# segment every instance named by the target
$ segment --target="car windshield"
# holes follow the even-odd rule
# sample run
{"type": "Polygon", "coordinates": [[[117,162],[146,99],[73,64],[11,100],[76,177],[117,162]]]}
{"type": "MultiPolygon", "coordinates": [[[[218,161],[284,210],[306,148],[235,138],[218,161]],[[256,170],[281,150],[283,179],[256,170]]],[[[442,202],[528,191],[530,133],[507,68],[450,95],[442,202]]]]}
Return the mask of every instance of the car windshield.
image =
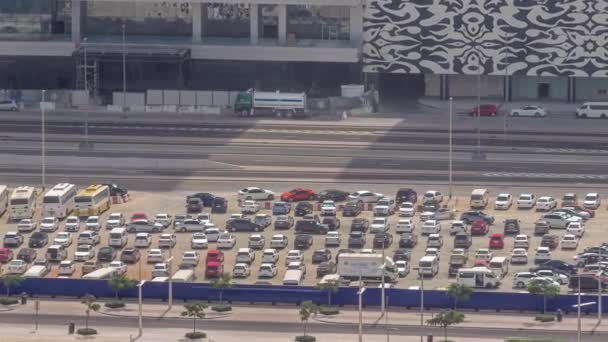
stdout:
{"type": "Polygon", "coordinates": [[[508,196],[504,195],[500,195],[497,197],[497,201],[506,201],[508,200],[508,196]]]}

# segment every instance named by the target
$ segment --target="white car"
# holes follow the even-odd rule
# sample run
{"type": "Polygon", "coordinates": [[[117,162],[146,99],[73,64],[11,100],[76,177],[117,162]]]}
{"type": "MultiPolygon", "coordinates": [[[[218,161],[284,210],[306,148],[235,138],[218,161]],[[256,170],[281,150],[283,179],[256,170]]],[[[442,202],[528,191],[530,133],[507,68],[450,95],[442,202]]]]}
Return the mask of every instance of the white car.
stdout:
{"type": "Polygon", "coordinates": [[[120,261],[112,261],[108,266],[108,267],[116,270],[115,272],[120,275],[125,274],[127,271],[127,266],[124,262],[120,261]]]}
{"type": "Polygon", "coordinates": [[[374,193],[370,191],[365,190],[361,190],[350,194],[349,196],[349,200],[356,200],[361,201],[364,203],[375,203],[380,199],[384,197],[384,195],[380,193],[374,193]]]}
{"type": "Polygon", "coordinates": [[[248,247],[252,249],[263,249],[265,246],[265,239],[263,235],[259,234],[253,234],[249,236],[248,243],[248,247]]]}
{"type": "Polygon", "coordinates": [[[238,195],[239,200],[267,200],[269,201],[274,200],[275,195],[272,191],[255,187],[249,187],[239,190],[238,195]]]}
{"type": "Polygon", "coordinates": [[[46,217],[44,218],[43,218],[40,224],[40,231],[43,232],[53,232],[57,230],[59,226],[59,222],[57,218],[53,217],[46,217]]]}
{"type": "Polygon", "coordinates": [[[89,216],[85,222],[85,229],[88,230],[99,231],[101,228],[101,221],[99,217],[100,216],[89,216]]]}
{"type": "Polygon", "coordinates": [[[409,218],[405,219],[399,219],[395,229],[395,232],[399,234],[406,233],[412,233],[415,229],[415,224],[413,220],[409,218]]]}
{"type": "Polygon", "coordinates": [[[335,216],[337,212],[337,208],[335,202],[331,200],[326,200],[322,202],[321,207],[321,215],[326,216],[335,216]]]}
{"type": "Polygon", "coordinates": [[[581,221],[577,221],[579,222],[569,222],[566,228],[566,231],[568,234],[572,234],[579,238],[583,237],[583,236],[585,232],[585,226],[583,222],[581,221]]]}
{"type": "Polygon", "coordinates": [[[568,283],[569,279],[569,277],[564,274],[556,272],[552,270],[547,269],[544,269],[536,271],[536,275],[540,277],[544,277],[549,278],[561,285],[564,285],[568,283]]]}
{"type": "Polygon", "coordinates": [[[258,273],[258,277],[261,278],[272,278],[276,276],[278,271],[276,265],[273,263],[262,263],[259,269],[258,273]]]}
{"type": "Polygon", "coordinates": [[[35,230],[36,230],[37,226],[36,222],[31,219],[24,219],[20,220],[17,226],[17,230],[20,232],[24,233],[31,232],[35,230]]]}
{"type": "Polygon", "coordinates": [[[522,289],[526,288],[531,279],[537,278],[536,274],[532,272],[519,272],[513,275],[513,287],[516,288],[522,289]]]}
{"type": "Polygon", "coordinates": [[[191,242],[191,248],[194,249],[203,249],[208,248],[208,239],[205,233],[195,233],[192,235],[191,242]]]}
{"type": "Polygon", "coordinates": [[[111,229],[125,226],[126,222],[124,215],[121,213],[111,213],[108,217],[106,221],[106,228],[107,230],[111,230],[111,229]]]}
{"type": "Polygon", "coordinates": [[[397,269],[397,274],[398,272],[399,277],[406,277],[409,272],[409,266],[407,261],[403,260],[399,260],[394,262],[397,269]]]}
{"type": "Polygon", "coordinates": [[[424,193],[423,198],[423,203],[441,203],[443,200],[443,196],[441,192],[434,190],[429,190],[424,193]]]}
{"type": "Polygon", "coordinates": [[[61,276],[71,276],[75,271],[75,266],[73,262],[69,260],[64,260],[60,262],[58,269],[58,275],[61,276]]]}
{"type": "Polygon", "coordinates": [[[78,235],[77,244],[80,245],[86,244],[95,246],[96,245],[100,243],[100,237],[98,233],[94,231],[91,231],[85,230],[78,235]]]}
{"type": "Polygon", "coordinates": [[[8,263],[7,268],[7,273],[10,274],[21,274],[25,273],[28,267],[28,265],[24,260],[18,259],[13,259],[8,263]]]}
{"type": "Polygon", "coordinates": [[[441,224],[439,221],[433,220],[428,220],[423,223],[423,224],[421,228],[421,233],[422,235],[435,234],[439,234],[441,231],[441,224]]]}
{"type": "Polygon", "coordinates": [[[253,222],[260,225],[261,227],[265,228],[271,225],[272,223],[272,216],[267,214],[262,213],[257,213],[253,219],[253,222]]]}
{"type": "Polygon", "coordinates": [[[570,216],[566,213],[554,212],[550,212],[552,213],[547,213],[542,216],[542,220],[546,221],[552,229],[565,229],[573,222],[581,222],[582,218],[578,216],[570,216]]]}
{"type": "Polygon", "coordinates": [[[375,234],[375,233],[379,233],[388,232],[390,228],[390,226],[388,218],[384,217],[374,217],[370,225],[370,233],[375,234]]]}
{"type": "Polygon", "coordinates": [[[576,249],[578,246],[579,240],[577,236],[573,234],[564,234],[561,239],[561,240],[560,244],[562,249],[576,249]]]}
{"type": "Polygon", "coordinates": [[[144,233],[137,233],[135,237],[134,246],[138,248],[146,248],[150,246],[152,241],[152,236],[148,233],[142,232],[144,233]]]}
{"type": "Polygon", "coordinates": [[[11,231],[6,233],[3,239],[3,243],[4,247],[9,248],[13,248],[21,246],[25,240],[23,235],[19,232],[11,231]]]}
{"type": "Polygon", "coordinates": [[[255,255],[254,251],[250,248],[239,248],[236,255],[236,263],[244,263],[249,264],[253,263],[255,259],[255,255]]]}
{"type": "Polygon", "coordinates": [[[396,210],[396,203],[394,199],[384,198],[380,198],[377,202],[373,209],[373,214],[376,216],[385,216],[392,215],[396,210]]]}
{"type": "Polygon", "coordinates": [[[177,239],[175,235],[176,234],[172,234],[164,233],[160,235],[158,242],[158,247],[161,248],[172,248],[176,245],[177,239]]]}
{"type": "Polygon", "coordinates": [[[439,249],[434,247],[430,247],[425,249],[425,256],[436,256],[439,260],[441,254],[439,249]]]}
{"type": "Polygon", "coordinates": [[[72,234],[68,232],[59,232],[53,240],[54,244],[59,245],[66,247],[70,246],[72,243],[72,234]]]}
{"type": "Polygon", "coordinates": [[[205,231],[205,233],[207,237],[208,242],[217,242],[219,238],[219,236],[224,232],[222,231],[221,231],[217,228],[213,227],[211,228],[207,228],[205,231]]]}
{"type": "Polygon", "coordinates": [[[131,233],[146,232],[155,233],[163,231],[164,227],[162,224],[144,219],[138,219],[131,222],[127,225],[127,230],[131,233]]]}
{"type": "Polygon", "coordinates": [[[81,227],[81,223],[80,219],[76,216],[68,216],[65,221],[64,228],[65,231],[70,232],[77,232],[79,231],[81,227]]]}
{"type": "Polygon", "coordinates": [[[252,200],[246,200],[242,203],[241,212],[243,214],[254,214],[260,211],[260,206],[256,201],[252,200]]]}
{"type": "Polygon", "coordinates": [[[200,254],[196,251],[184,251],[182,255],[181,264],[182,265],[186,265],[195,267],[199,264],[200,254]]]}
{"type": "Polygon", "coordinates": [[[95,248],[91,245],[83,244],[85,245],[78,245],[76,251],[75,250],[74,260],[77,261],[81,261],[83,262],[91,259],[95,257],[96,253],[95,248]]]}
{"type": "Polygon", "coordinates": [[[222,249],[232,249],[236,244],[236,235],[231,233],[225,232],[227,233],[221,233],[217,241],[217,248],[222,249]]]}
{"type": "Polygon", "coordinates": [[[542,263],[551,260],[552,255],[550,250],[549,247],[545,247],[541,246],[536,249],[535,258],[535,263],[542,263]]]}
{"type": "Polygon", "coordinates": [[[274,264],[278,261],[279,257],[279,252],[275,249],[266,249],[263,251],[262,258],[262,263],[269,263],[274,264]]]}
{"type": "Polygon", "coordinates": [[[235,278],[245,278],[249,276],[251,274],[251,270],[249,265],[245,263],[236,263],[233,269],[232,276],[235,278]]]}
{"type": "Polygon", "coordinates": [[[157,214],[156,215],[154,221],[159,223],[163,225],[165,227],[169,227],[171,224],[173,219],[171,215],[166,213],[159,213],[157,214]]]}
{"type": "Polygon", "coordinates": [[[0,103],[0,111],[12,111],[14,112],[19,111],[19,106],[15,100],[11,99],[7,100],[1,100],[0,103]]]}
{"type": "Polygon", "coordinates": [[[529,238],[527,235],[523,234],[519,234],[515,236],[514,241],[514,248],[518,248],[527,249],[529,248],[529,238]]]}
{"type": "Polygon", "coordinates": [[[287,247],[288,243],[288,237],[283,234],[277,234],[273,235],[270,242],[270,246],[271,248],[282,249],[287,247]]]}
{"type": "Polygon", "coordinates": [[[528,262],[528,253],[526,249],[522,248],[514,248],[511,254],[511,263],[514,264],[527,264],[528,262]]]}
{"type": "Polygon", "coordinates": [[[176,225],[175,227],[175,231],[184,233],[185,232],[205,232],[207,228],[208,228],[212,225],[210,223],[206,222],[197,219],[191,218],[193,219],[186,219],[182,222],[176,225]]]}
{"type": "Polygon", "coordinates": [[[599,193],[587,193],[585,197],[583,202],[583,206],[588,209],[596,209],[600,206],[601,202],[601,199],[599,193]]]}
{"type": "Polygon", "coordinates": [[[335,231],[328,231],[325,237],[325,246],[327,247],[336,246],[340,246],[341,244],[341,237],[339,232],[335,231]]]}
{"type": "Polygon", "coordinates": [[[529,209],[534,207],[536,203],[536,198],[534,194],[530,193],[523,193],[522,195],[521,193],[517,201],[517,208],[520,209],[529,209]]]}
{"type": "Polygon", "coordinates": [[[152,273],[152,277],[168,277],[169,275],[168,265],[166,263],[162,262],[163,263],[156,263],[153,267],[152,273]]]}
{"type": "Polygon", "coordinates": [[[302,251],[298,250],[291,250],[287,253],[285,261],[285,266],[289,265],[292,262],[303,262],[304,256],[302,251]]]}
{"type": "Polygon", "coordinates": [[[398,212],[400,217],[410,217],[414,216],[415,212],[415,207],[413,203],[409,202],[403,202],[399,207],[399,208],[398,212]]]}
{"type": "Polygon", "coordinates": [[[478,260],[478,259],[488,261],[488,262],[492,259],[493,255],[493,253],[487,248],[482,248],[478,249],[475,255],[475,259],[478,260]]]}
{"type": "Polygon", "coordinates": [[[527,105],[520,108],[515,109],[511,109],[510,116],[517,117],[544,117],[548,114],[547,113],[546,109],[540,106],[531,105],[527,105]]]}
{"type": "Polygon", "coordinates": [[[429,235],[428,236],[427,243],[427,247],[441,248],[443,244],[443,240],[441,235],[437,234],[431,234],[429,235]]]}
{"type": "Polygon", "coordinates": [[[464,221],[456,220],[454,222],[453,220],[449,229],[449,234],[451,235],[455,235],[459,233],[462,233],[467,232],[468,229],[466,224],[464,221]]]}
{"type": "Polygon", "coordinates": [[[536,203],[536,210],[539,211],[548,211],[552,210],[557,207],[557,201],[555,198],[548,196],[543,196],[539,198],[538,199],[536,203]]]}
{"type": "Polygon", "coordinates": [[[164,260],[164,254],[162,250],[160,249],[151,249],[148,251],[147,258],[147,262],[150,263],[154,263],[163,262],[164,260]]]}
{"type": "Polygon", "coordinates": [[[494,206],[496,210],[507,210],[512,206],[513,202],[512,196],[508,193],[499,193],[496,198],[494,206]]]}

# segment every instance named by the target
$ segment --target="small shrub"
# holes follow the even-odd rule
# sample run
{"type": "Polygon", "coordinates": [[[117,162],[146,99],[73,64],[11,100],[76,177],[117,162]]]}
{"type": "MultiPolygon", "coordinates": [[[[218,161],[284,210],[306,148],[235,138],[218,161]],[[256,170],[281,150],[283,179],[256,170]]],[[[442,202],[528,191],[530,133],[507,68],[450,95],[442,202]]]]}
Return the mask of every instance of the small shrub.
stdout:
{"type": "Polygon", "coordinates": [[[3,305],[13,305],[18,304],[19,300],[17,298],[9,297],[2,297],[4,298],[0,298],[0,304],[3,305]]]}
{"type": "Polygon", "coordinates": [[[554,319],[556,319],[554,315],[545,314],[543,315],[539,315],[535,316],[535,320],[537,321],[544,322],[551,322],[556,320],[554,319]]]}
{"type": "Polygon", "coordinates": [[[127,305],[124,302],[120,301],[111,301],[113,302],[108,302],[104,304],[105,307],[113,309],[118,308],[123,308],[127,305]]]}
{"type": "Polygon", "coordinates": [[[185,337],[189,339],[197,339],[206,338],[206,336],[207,336],[205,332],[189,332],[185,334],[185,337]]]}
{"type": "Polygon", "coordinates": [[[232,311],[232,309],[231,305],[223,304],[217,304],[219,305],[212,306],[211,309],[212,310],[216,312],[225,312],[232,311]]]}
{"type": "Polygon", "coordinates": [[[96,335],[98,331],[92,328],[79,328],[81,329],[77,329],[77,334],[80,335],[86,336],[91,335],[96,335]]]}
{"type": "Polygon", "coordinates": [[[299,335],[301,336],[296,336],[295,339],[296,342],[314,342],[316,341],[316,337],[308,335],[299,335]]]}
{"type": "Polygon", "coordinates": [[[335,307],[326,306],[322,306],[319,308],[319,312],[321,315],[325,315],[327,316],[332,315],[336,315],[340,313],[340,312],[339,308],[335,307]]]}

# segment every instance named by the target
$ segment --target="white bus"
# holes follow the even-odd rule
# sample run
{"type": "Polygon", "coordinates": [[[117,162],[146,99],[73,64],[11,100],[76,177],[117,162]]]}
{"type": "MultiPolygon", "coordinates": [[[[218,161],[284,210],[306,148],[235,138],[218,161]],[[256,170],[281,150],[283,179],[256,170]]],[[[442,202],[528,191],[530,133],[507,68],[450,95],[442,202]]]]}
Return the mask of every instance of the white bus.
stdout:
{"type": "Polygon", "coordinates": [[[0,185],[0,217],[7,209],[8,205],[9,193],[6,185],[0,185]]]}
{"type": "Polygon", "coordinates": [[[53,187],[53,188],[46,192],[43,198],[42,213],[42,217],[52,217],[63,218],[73,211],[74,207],[74,198],[77,194],[78,190],[74,184],[66,183],[59,183],[53,187]]]}
{"type": "Polygon", "coordinates": [[[21,186],[14,189],[10,197],[9,206],[10,209],[9,214],[10,220],[14,220],[29,219],[33,218],[34,213],[36,206],[36,191],[34,187],[26,186],[21,186]]]}
{"type": "Polygon", "coordinates": [[[110,191],[108,185],[94,184],[80,191],[74,200],[75,204],[75,210],[74,215],[81,216],[96,216],[109,209],[111,201],[110,198],[110,191]]]}

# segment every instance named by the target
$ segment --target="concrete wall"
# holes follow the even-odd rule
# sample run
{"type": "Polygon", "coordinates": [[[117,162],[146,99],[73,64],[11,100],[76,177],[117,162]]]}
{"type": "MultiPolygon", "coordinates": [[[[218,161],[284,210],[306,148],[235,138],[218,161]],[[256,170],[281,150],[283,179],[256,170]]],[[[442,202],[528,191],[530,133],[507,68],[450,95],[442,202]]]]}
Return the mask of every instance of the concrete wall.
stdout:
{"type": "Polygon", "coordinates": [[[608,80],[600,78],[578,78],[575,80],[576,88],[576,101],[608,101],[608,80]]]}
{"type": "MultiPolygon", "coordinates": [[[[499,76],[488,76],[482,75],[478,80],[478,76],[462,75],[448,75],[449,89],[449,95],[453,97],[474,97],[478,96],[478,92],[482,97],[502,97],[504,85],[503,82],[503,78],[499,76]]],[[[436,79],[440,79],[438,75],[436,79]]]]}
{"type": "Polygon", "coordinates": [[[425,86],[425,96],[434,97],[439,97],[440,95],[440,75],[434,74],[424,74],[425,86]]]}
{"type": "Polygon", "coordinates": [[[538,85],[542,83],[547,83],[549,86],[549,96],[545,99],[552,100],[560,100],[567,101],[567,83],[568,81],[566,77],[546,77],[524,76],[513,76],[511,89],[512,93],[512,101],[532,99],[539,99],[538,92],[538,85]]]}
{"type": "Polygon", "coordinates": [[[113,105],[122,106],[124,102],[127,107],[142,106],[146,106],[146,93],[142,93],[126,92],[126,101],[123,102],[123,93],[121,92],[115,92],[111,95],[113,95],[113,105]]]}

